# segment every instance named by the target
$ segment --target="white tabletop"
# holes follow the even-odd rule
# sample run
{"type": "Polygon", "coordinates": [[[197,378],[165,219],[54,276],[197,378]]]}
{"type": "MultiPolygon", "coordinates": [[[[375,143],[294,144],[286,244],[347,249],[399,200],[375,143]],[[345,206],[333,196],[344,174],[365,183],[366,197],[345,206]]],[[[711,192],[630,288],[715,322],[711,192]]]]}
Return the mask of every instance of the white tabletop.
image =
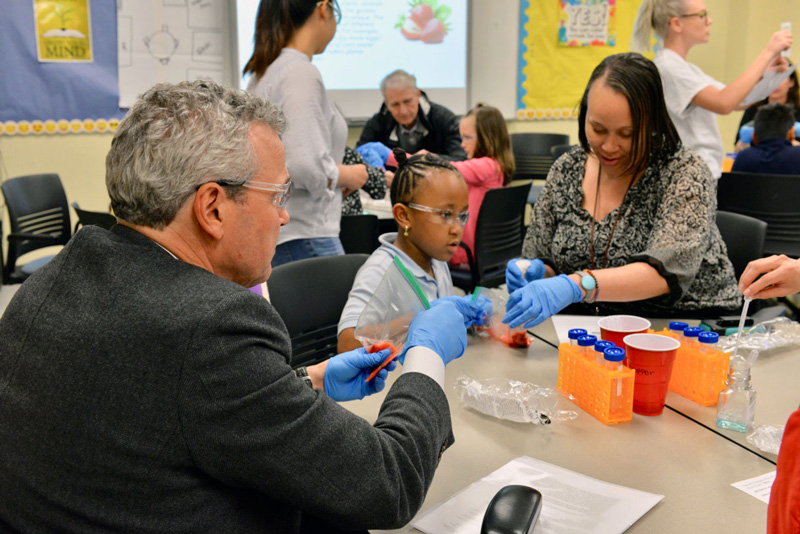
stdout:
{"type": "MultiPolygon", "coordinates": [[[[556,388],[558,359],[556,348],[536,340],[529,349],[511,349],[494,342],[470,338],[470,344],[464,356],[447,366],[446,393],[451,405],[455,444],[445,452],[423,507],[423,512],[519,456],[527,455],[604,481],[666,496],[663,500],[627,531],[637,533],[684,532],[763,532],[766,527],[766,504],[730,486],[734,482],[758,476],[774,470],[774,465],[678,413],[667,409],[658,417],[633,416],[632,422],[607,427],[575,406],[579,418],[546,426],[516,423],[486,416],[460,405],[454,387],[457,377],[465,373],[475,379],[504,377],[552,388],[556,388]]],[[[344,404],[347,408],[373,422],[384,397],[383,393],[363,400],[344,404]]],[[[409,526],[395,532],[417,532],[409,526]]]]}

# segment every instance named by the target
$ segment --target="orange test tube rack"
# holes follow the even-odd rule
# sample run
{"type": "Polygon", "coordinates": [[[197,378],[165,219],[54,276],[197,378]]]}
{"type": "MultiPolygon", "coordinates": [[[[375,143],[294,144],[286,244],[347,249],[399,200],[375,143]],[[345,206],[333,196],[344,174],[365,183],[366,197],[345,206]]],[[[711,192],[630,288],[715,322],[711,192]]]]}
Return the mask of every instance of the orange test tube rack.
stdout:
{"type": "MultiPolygon", "coordinates": [[[[683,341],[676,354],[669,386],[669,390],[703,406],[713,406],[718,403],[719,393],[726,386],[729,369],[729,354],[709,347],[705,353],[694,347],[688,347],[683,341]]],[[[668,330],[663,330],[660,334],[672,337],[668,330]]]]}
{"type": "Polygon", "coordinates": [[[633,394],[635,371],[626,367],[613,371],[585,358],[579,351],[579,347],[561,343],[559,350],[558,390],[575,398],[577,405],[603,423],[609,425],[631,421],[632,415],[633,394]]]}

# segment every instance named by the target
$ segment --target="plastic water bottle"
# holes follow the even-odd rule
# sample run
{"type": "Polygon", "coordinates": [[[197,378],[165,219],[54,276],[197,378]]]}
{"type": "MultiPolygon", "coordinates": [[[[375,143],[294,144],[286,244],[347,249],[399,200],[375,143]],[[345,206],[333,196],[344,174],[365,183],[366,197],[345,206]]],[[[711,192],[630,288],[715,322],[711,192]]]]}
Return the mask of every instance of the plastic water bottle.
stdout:
{"type": "Polygon", "coordinates": [[[594,345],[597,339],[595,335],[584,335],[577,338],[579,349],[579,353],[587,360],[591,358],[592,362],[594,359],[594,345]]]}
{"type": "Polygon", "coordinates": [[[608,348],[616,346],[612,342],[604,340],[599,340],[595,342],[594,349],[595,351],[594,360],[598,365],[603,366],[605,362],[604,355],[604,351],[608,348]]]}
{"type": "Polygon", "coordinates": [[[578,328],[574,329],[569,329],[568,334],[569,342],[571,346],[577,346],[577,339],[581,336],[587,335],[587,331],[585,329],[578,328]]]}
{"type": "Polygon", "coordinates": [[[688,323],[677,321],[673,321],[669,323],[669,329],[673,336],[680,341],[683,341],[684,329],[688,327],[688,323]]]}
{"type": "Polygon", "coordinates": [[[717,411],[716,426],[720,428],[742,432],[746,432],[752,425],[754,418],[756,399],[756,391],[750,384],[750,362],[755,359],[751,356],[748,360],[738,355],[732,358],[727,387],[720,392],[717,411]]]}
{"type": "Polygon", "coordinates": [[[716,345],[719,340],[719,334],[712,332],[701,332],[698,336],[699,347],[699,351],[704,354],[712,353],[712,352],[716,351],[716,345]]]}

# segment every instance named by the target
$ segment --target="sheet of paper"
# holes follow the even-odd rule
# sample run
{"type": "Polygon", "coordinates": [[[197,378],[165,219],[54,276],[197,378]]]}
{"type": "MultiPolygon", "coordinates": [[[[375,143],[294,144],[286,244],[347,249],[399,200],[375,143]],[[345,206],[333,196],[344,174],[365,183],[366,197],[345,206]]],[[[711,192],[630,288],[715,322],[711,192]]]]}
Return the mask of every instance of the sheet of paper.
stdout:
{"type": "Polygon", "coordinates": [[[792,65],[785,72],[768,71],[764,73],[762,78],[745,98],[742,102],[740,106],[747,106],[765,99],[778,87],[783,80],[790,76],[792,72],[796,69],[796,65],[792,65]]]}
{"type": "Polygon", "coordinates": [[[769,503],[771,489],[776,476],[776,470],[763,475],[731,484],[734,487],[760,500],[765,503],[769,503]]]}
{"type": "Polygon", "coordinates": [[[432,509],[414,523],[414,527],[428,534],[473,534],[480,531],[485,510],[493,497],[502,487],[513,484],[527,485],[542,492],[542,506],[540,515],[533,534],[558,534],[566,532],[621,534],[660,501],[662,496],[603,482],[523,455],[514,460],[460,492],[450,499],[432,509]]]}
{"type": "Polygon", "coordinates": [[[600,337],[600,330],[598,325],[598,321],[601,317],[595,316],[573,315],[559,315],[552,316],[552,320],[560,343],[569,343],[568,333],[569,329],[580,328],[587,330],[587,334],[597,336],[598,340],[600,337]]]}

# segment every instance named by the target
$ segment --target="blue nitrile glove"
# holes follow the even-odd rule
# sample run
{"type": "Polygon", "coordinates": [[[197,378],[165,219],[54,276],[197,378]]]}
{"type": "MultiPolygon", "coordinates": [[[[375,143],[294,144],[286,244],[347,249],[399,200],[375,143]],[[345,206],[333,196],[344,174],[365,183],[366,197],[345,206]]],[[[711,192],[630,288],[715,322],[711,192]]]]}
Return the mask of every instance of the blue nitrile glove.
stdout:
{"type": "Polygon", "coordinates": [[[385,145],[379,142],[368,142],[356,148],[356,151],[372,166],[384,168],[388,158],[391,153],[391,149],[385,145]]]}
{"type": "Polygon", "coordinates": [[[324,392],[331,398],[339,402],[362,399],[366,396],[379,392],[384,389],[386,379],[390,371],[394,370],[397,364],[397,359],[392,361],[369,382],[364,382],[372,371],[384,361],[391,353],[391,349],[386,349],[370,354],[363,347],[355,350],[336,355],[329,360],[324,376],[324,392]]]}
{"type": "Polygon", "coordinates": [[[545,274],[545,265],[540,259],[530,259],[516,258],[508,261],[505,275],[507,288],[510,294],[524,286],[530,281],[542,279],[545,274]],[[529,260],[530,264],[524,276],[516,262],[529,260]]]}
{"type": "Polygon", "coordinates": [[[463,318],[453,303],[448,301],[434,301],[434,305],[429,309],[418,314],[412,321],[409,328],[408,336],[400,362],[403,363],[406,351],[415,346],[424,346],[436,352],[446,364],[462,355],[467,345],[466,332],[463,318]]]}
{"type": "Polygon", "coordinates": [[[507,302],[506,308],[507,312],[502,321],[513,328],[524,324],[526,329],[537,325],[558,312],[570,304],[578,302],[582,299],[583,294],[579,286],[566,275],[562,274],[555,277],[533,281],[512,293],[507,302]]]}
{"type": "Polygon", "coordinates": [[[483,326],[487,318],[491,316],[492,312],[492,304],[491,300],[484,296],[480,296],[474,301],[472,301],[472,295],[466,296],[454,296],[442,297],[432,302],[432,306],[445,301],[453,303],[463,317],[465,328],[468,328],[473,325],[483,326]]]}

